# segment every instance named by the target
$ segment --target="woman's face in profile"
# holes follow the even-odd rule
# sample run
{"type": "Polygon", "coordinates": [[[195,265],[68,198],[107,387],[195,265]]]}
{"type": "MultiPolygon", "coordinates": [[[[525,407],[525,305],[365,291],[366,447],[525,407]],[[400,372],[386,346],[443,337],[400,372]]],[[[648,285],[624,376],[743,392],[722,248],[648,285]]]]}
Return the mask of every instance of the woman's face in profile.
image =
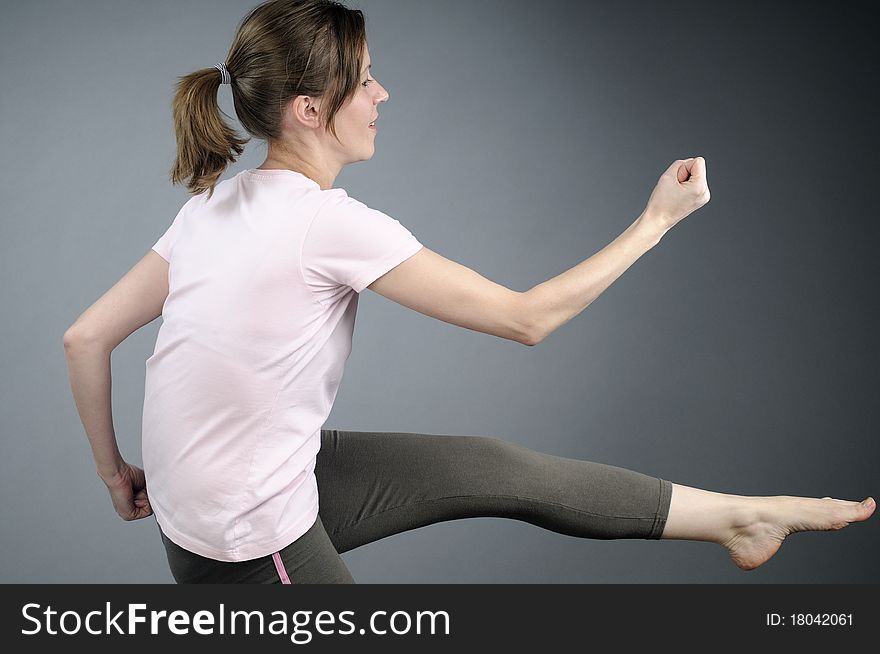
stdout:
{"type": "Polygon", "coordinates": [[[358,87],[352,99],[337,112],[336,119],[336,130],[346,155],[347,163],[371,158],[375,148],[375,139],[379,130],[369,125],[379,116],[379,103],[389,100],[389,93],[372,74],[370,53],[365,45],[358,87]]]}

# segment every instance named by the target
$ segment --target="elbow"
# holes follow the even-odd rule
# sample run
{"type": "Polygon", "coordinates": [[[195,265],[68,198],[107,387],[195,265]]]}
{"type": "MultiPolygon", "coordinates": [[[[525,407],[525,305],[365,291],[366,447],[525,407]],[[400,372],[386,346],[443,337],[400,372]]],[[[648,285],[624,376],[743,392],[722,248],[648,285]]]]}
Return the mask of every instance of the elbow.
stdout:
{"type": "Polygon", "coordinates": [[[76,324],[74,324],[65,331],[63,338],[63,345],[66,350],[90,342],[91,339],[86,335],[81,327],[76,324]]]}
{"type": "Polygon", "coordinates": [[[536,345],[543,341],[545,335],[542,330],[535,317],[535,313],[532,306],[532,297],[526,292],[520,292],[517,297],[515,322],[518,336],[517,341],[522,344],[531,347],[536,345]]]}
{"type": "Polygon", "coordinates": [[[531,347],[538,345],[539,343],[543,341],[543,337],[535,331],[532,331],[527,333],[525,337],[519,341],[524,345],[531,347]]]}
{"type": "Polygon", "coordinates": [[[65,332],[63,336],[63,345],[65,349],[69,349],[72,346],[79,341],[78,334],[74,331],[73,327],[69,327],[65,332]]]}
{"type": "Polygon", "coordinates": [[[526,346],[532,347],[538,345],[543,340],[543,336],[535,326],[527,326],[522,331],[518,342],[526,346]]]}

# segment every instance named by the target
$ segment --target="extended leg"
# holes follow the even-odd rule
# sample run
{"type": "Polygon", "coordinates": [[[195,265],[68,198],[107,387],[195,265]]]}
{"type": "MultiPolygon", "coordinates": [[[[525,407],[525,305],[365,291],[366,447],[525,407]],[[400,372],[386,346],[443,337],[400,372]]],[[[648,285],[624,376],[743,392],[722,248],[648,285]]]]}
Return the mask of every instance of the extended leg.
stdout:
{"type": "Polygon", "coordinates": [[[395,432],[361,432],[322,429],[322,446],[315,469],[320,493],[320,514],[331,540],[340,553],[393,534],[442,521],[478,516],[515,518],[564,534],[597,539],[632,538],[688,539],[723,544],[737,567],[753,570],[774,555],[787,535],[800,531],[840,529],[871,516],[877,504],[870,498],[863,503],[836,499],[783,496],[741,496],[693,488],[615,466],[543,454],[497,438],[478,436],[449,436],[395,432]]]}
{"type": "Polygon", "coordinates": [[[505,517],[525,521],[559,533],[594,539],[643,538],[660,539],[670,504],[671,482],[615,466],[545,454],[490,436],[452,436],[398,432],[373,432],[322,430],[322,447],[315,467],[320,497],[320,516],[334,545],[340,553],[393,534],[442,521],[472,517],[505,517]]]}

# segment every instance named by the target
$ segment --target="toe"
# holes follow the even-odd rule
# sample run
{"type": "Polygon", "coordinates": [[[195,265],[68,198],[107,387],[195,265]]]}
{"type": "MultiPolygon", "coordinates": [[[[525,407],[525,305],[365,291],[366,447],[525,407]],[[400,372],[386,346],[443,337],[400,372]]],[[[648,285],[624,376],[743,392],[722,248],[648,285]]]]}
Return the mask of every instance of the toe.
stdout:
{"type": "Polygon", "coordinates": [[[859,521],[867,519],[868,517],[872,515],[876,507],[876,502],[870,497],[861,502],[854,502],[852,508],[852,513],[854,521],[859,521]]]}

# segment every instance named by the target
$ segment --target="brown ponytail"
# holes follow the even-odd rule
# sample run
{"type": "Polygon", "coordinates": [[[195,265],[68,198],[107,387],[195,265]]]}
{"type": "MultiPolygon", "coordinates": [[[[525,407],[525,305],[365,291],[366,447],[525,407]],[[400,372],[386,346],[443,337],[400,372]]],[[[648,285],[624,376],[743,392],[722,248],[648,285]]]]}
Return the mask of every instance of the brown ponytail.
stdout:
{"type": "MultiPolygon", "coordinates": [[[[224,63],[230,73],[233,102],[240,124],[251,136],[271,142],[281,140],[281,113],[286,101],[301,94],[325,99],[322,108],[323,127],[337,138],[334,122],[335,114],[356,93],[366,39],[364,15],[333,0],[267,0],[250,11],[241,22],[224,63]]],[[[184,183],[191,193],[198,194],[208,190],[210,199],[215,185],[226,168],[240,156],[250,138],[243,138],[225,122],[217,100],[217,94],[222,78],[220,70],[213,66],[179,77],[173,101],[172,112],[177,144],[177,158],[169,174],[173,184],[184,183]]]]}
{"type": "Polygon", "coordinates": [[[217,99],[217,91],[221,81],[221,74],[217,67],[194,72],[180,78],[173,102],[172,112],[177,142],[177,159],[170,173],[172,184],[183,183],[187,177],[192,177],[185,185],[194,195],[209,189],[209,198],[218,179],[227,166],[241,154],[248,139],[241,139],[233,129],[222,118],[217,99]]]}

